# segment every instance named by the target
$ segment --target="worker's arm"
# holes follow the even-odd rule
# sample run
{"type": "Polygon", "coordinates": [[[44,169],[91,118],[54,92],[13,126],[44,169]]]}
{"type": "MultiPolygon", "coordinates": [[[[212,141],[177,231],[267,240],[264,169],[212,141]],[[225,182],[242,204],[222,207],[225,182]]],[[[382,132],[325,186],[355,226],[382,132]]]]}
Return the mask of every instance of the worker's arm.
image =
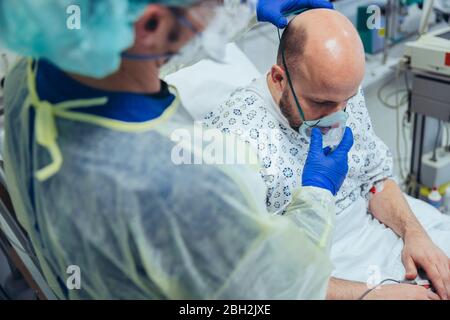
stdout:
{"type": "MultiPolygon", "coordinates": [[[[364,296],[363,300],[373,300],[371,299],[380,300],[439,300],[439,297],[431,291],[420,286],[407,284],[390,284],[380,286],[364,296]]],[[[328,300],[353,300],[360,299],[370,288],[364,283],[331,278],[328,286],[327,297],[328,300]]]]}
{"type": "MultiPolygon", "coordinates": [[[[226,299],[235,297],[257,299],[324,299],[332,267],[329,257],[317,241],[308,234],[309,226],[318,234],[327,246],[331,241],[331,235],[328,231],[328,226],[322,226],[323,220],[311,218],[308,224],[308,229],[300,228],[290,219],[285,216],[271,215],[265,212],[251,223],[266,231],[259,235],[249,247],[249,251],[244,254],[245,258],[231,274],[230,278],[225,281],[226,285],[215,294],[215,298],[226,299]]],[[[301,188],[290,209],[288,217],[300,216],[309,217],[322,217],[327,221],[332,220],[335,213],[334,199],[329,191],[313,187],[301,188]]]]}
{"type": "Polygon", "coordinates": [[[374,195],[369,203],[369,209],[373,216],[390,228],[402,238],[404,242],[404,246],[402,254],[402,260],[406,270],[406,279],[415,279],[417,276],[417,268],[423,268],[441,298],[446,300],[450,295],[450,261],[443,251],[434,244],[411,210],[400,188],[394,180],[389,179],[384,182],[384,187],[382,191],[374,195]]]}
{"type": "Polygon", "coordinates": [[[354,142],[351,130],[347,129],[342,142],[332,154],[326,154],[322,148],[322,137],[319,130],[313,129],[309,154],[305,166],[303,180],[304,187],[293,200],[286,216],[268,214],[265,202],[265,186],[257,170],[252,170],[244,166],[174,166],[164,180],[172,188],[168,195],[163,184],[164,202],[147,197],[144,202],[149,208],[143,212],[157,212],[155,219],[148,219],[152,215],[145,214],[135,219],[130,219],[139,238],[138,251],[146,254],[146,274],[157,281],[159,290],[168,298],[177,299],[321,299],[325,296],[331,270],[331,262],[321,246],[320,241],[327,247],[332,235],[323,221],[331,221],[335,211],[332,193],[337,192],[347,172],[346,165],[348,152],[354,142]],[[290,217],[304,217],[311,233],[295,224],[290,217]],[[323,220],[314,218],[324,216],[323,220]],[[178,178],[183,176],[183,183],[178,178]]]}
{"type": "MultiPolygon", "coordinates": [[[[213,166],[175,167],[172,171],[176,177],[180,176],[191,183],[169,182],[173,189],[164,200],[147,196],[143,200],[148,209],[142,215],[129,219],[140,260],[144,262],[145,269],[142,273],[156,283],[161,294],[170,299],[324,299],[332,266],[328,256],[300,229],[287,217],[268,214],[265,203],[264,183],[257,172],[237,168],[233,166],[222,166],[223,171],[213,166]]],[[[325,200],[318,203],[299,197],[296,201],[296,210],[324,210],[323,215],[334,215],[333,199],[330,192],[311,187],[309,192],[318,192],[325,200]]]]}

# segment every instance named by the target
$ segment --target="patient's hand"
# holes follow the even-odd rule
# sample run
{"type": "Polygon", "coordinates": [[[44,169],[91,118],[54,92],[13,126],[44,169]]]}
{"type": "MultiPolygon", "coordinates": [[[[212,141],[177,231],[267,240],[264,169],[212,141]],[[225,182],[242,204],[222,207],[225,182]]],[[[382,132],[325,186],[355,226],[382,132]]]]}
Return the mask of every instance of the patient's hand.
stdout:
{"type": "Polygon", "coordinates": [[[438,295],[434,293],[429,289],[417,285],[403,284],[393,284],[391,285],[384,285],[368,294],[364,298],[364,300],[440,300],[438,295]]]}
{"type": "Polygon", "coordinates": [[[449,299],[450,295],[450,260],[442,250],[435,245],[425,232],[421,231],[406,233],[403,239],[404,241],[404,246],[402,254],[402,261],[406,270],[406,278],[412,280],[416,278],[418,273],[417,269],[420,267],[425,271],[434,288],[439,295],[441,299],[449,299]]]}

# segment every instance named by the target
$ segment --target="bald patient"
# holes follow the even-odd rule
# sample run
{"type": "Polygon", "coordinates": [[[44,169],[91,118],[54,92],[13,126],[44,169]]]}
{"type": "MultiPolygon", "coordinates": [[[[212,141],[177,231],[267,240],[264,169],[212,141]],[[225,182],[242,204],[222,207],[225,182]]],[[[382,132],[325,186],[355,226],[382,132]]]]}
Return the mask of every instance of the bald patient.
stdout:
{"type": "Polygon", "coordinates": [[[343,110],[349,116],[345,124],[353,130],[354,144],[349,156],[349,172],[343,185],[336,196],[336,221],[321,221],[319,217],[299,217],[296,222],[315,241],[321,245],[321,235],[315,232],[318,226],[328,225],[329,232],[333,232],[332,248],[322,247],[328,252],[335,267],[329,283],[327,298],[332,299],[401,299],[447,299],[450,295],[450,219],[423,202],[405,196],[393,179],[393,159],[388,147],[375,135],[360,86],[364,76],[365,62],[364,50],[357,31],[346,17],[335,11],[322,9],[306,11],[293,19],[282,36],[277,62],[266,75],[233,93],[226,102],[206,115],[204,121],[206,126],[239,135],[255,149],[262,166],[261,175],[267,186],[267,207],[271,213],[283,215],[301,185],[302,172],[309,147],[309,138],[299,131],[304,120],[319,120],[343,110]],[[416,285],[387,283],[378,289],[364,295],[370,286],[376,285],[384,279],[394,279],[399,281],[418,280],[418,269],[424,270],[436,293],[416,285]]]}
{"type": "Polygon", "coordinates": [[[291,21],[290,25],[283,34],[279,51],[277,64],[272,67],[270,74],[267,78],[270,91],[274,99],[280,106],[282,113],[288,120],[291,127],[296,128],[300,127],[302,120],[300,114],[297,110],[293,94],[295,92],[306,120],[316,120],[344,108],[349,100],[356,95],[364,76],[365,62],[364,48],[358,34],[349,20],[337,12],[329,10],[312,10],[304,13],[291,21]],[[292,76],[293,88],[289,86],[286,75],[286,67],[292,76]],[[282,50],[284,50],[285,62],[282,57],[282,50]]]}

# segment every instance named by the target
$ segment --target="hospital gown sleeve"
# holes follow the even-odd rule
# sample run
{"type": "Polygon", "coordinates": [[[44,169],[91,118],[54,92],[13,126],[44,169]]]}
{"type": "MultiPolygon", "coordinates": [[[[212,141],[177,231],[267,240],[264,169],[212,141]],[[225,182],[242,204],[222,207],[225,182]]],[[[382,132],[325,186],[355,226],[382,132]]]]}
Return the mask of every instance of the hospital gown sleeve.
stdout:
{"type": "MultiPolygon", "coordinates": [[[[264,203],[264,193],[259,200],[253,194],[256,185],[246,187],[246,182],[240,181],[242,176],[233,177],[218,170],[190,166],[189,171],[177,167],[170,173],[175,177],[181,174],[188,183],[179,182],[165,196],[165,200],[146,200],[147,211],[158,213],[154,215],[144,213],[133,220],[132,228],[137,236],[136,242],[141,255],[140,260],[145,261],[147,274],[151,276],[166,297],[173,299],[321,299],[325,297],[331,266],[329,259],[291,220],[281,216],[267,214],[264,203]]],[[[311,195],[315,191],[323,195],[323,201],[316,202],[314,197],[301,196],[296,200],[292,215],[297,211],[301,213],[304,209],[322,211],[324,215],[334,216],[334,206],[331,194],[311,187],[311,195]]],[[[255,171],[255,177],[259,178],[255,171]]]]}
{"type": "Polygon", "coordinates": [[[361,195],[367,198],[370,190],[376,183],[393,177],[393,159],[391,151],[385,143],[375,134],[366,105],[362,89],[361,88],[358,96],[351,102],[352,104],[349,109],[352,114],[351,116],[355,119],[350,125],[351,129],[355,132],[355,143],[354,148],[360,148],[364,149],[364,157],[361,164],[356,169],[361,182],[361,195]]]}

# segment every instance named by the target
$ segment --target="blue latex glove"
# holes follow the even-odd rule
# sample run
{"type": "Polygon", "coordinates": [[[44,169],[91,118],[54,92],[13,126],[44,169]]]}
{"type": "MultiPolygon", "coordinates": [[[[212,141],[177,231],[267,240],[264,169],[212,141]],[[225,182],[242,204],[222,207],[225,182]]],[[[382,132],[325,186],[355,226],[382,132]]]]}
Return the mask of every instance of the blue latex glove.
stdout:
{"type": "Polygon", "coordinates": [[[303,186],[312,186],[322,188],[328,190],[334,195],[336,195],[343,183],[348,172],[348,153],[353,145],[353,135],[351,129],[347,127],[342,140],[338,147],[331,153],[329,148],[323,149],[321,132],[318,128],[313,128],[311,135],[310,149],[304,168],[302,176],[302,182],[303,186]]]}
{"type": "Polygon", "coordinates": [[[279,28],[284,28],[287,26],[288,22],[287,18],[284,16],[292,12],[303,9],[324,8],[333,9],[333,5],[329,1],[323,0],[259,0],[257,6],[257,15],[258,21],[263,22],[269,22],[273,24],[279,28]]]}

